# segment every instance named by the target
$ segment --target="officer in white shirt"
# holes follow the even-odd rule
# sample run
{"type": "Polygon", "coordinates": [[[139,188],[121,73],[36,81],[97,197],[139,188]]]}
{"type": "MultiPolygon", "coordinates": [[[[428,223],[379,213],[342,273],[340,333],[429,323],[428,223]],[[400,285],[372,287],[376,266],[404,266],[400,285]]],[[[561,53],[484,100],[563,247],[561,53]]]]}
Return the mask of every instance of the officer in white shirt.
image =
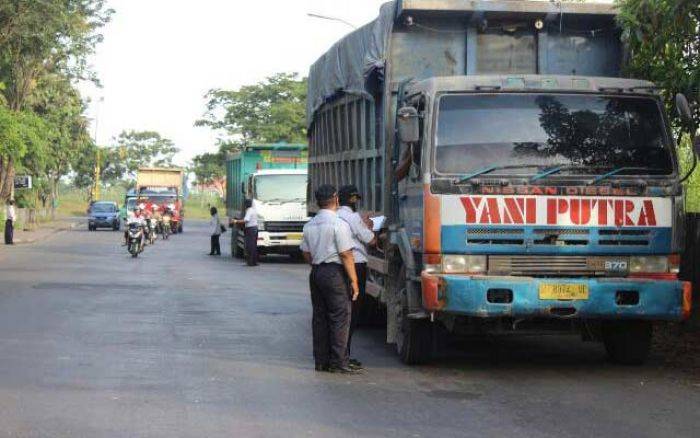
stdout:
{"type": "Polygon", "coordinates": [[[316,370],[352,374],[360,371],[355,367],[351,367],[349,363],[347,344],[349,338],[351,302],[357,299],[359,292],[354,260],[352,253],[353,245],[350,228],[347,223],[339,219],[336,213],[338,208],[338,196],[335,187],[328,185],[321,185],[314,194],[321,211],[305,225],[301,247],[305,260],[312,265],[310,280],[311,297],[313,309],[313,347],[316,370]]]}
{"type": "Polygon", "coordinates": [[[232,223],[244,226],[245,253],[248,266],[258,266],[258,260],[257,244],[258,234],[258,214],[251,199],[246,199],[244,203],[245,213],[243,220],[233,220],[232,223]]]}
{"type": "MultiPolygon", "coordinates": [[[[355,267],[358,279],[359,293],[358,299],[352,303],[351,323],[348,344],[348,352],[350,355],[350,348],[353,333],[357,327],[360,320],[360,313],[365,301],[365,296],[367,276],[367,246],[376,244],[376,238],[374,233],[368,226],[357,211],[357,205],[361,198],[358,188],[354,185],[347,185],[339,188],[339,197],[340,207],[337,214],[344,221],[349,225],[352,234],[353,244],[353,254],[355,262],[355,267]]],[[[350,363],[357,367],[362,367],[361,363],[355,359],[351,358],[350,363]]]]}
{"type": "Polygon", "coordinates": [[[11,199],[7,201],[6,210],[6,219],[4,233],[5,244],[10,245],[14,244],[13,240],[14,230],[14,223],[16,220],[16,213],[14,205],[15,201],[11,199]]]}

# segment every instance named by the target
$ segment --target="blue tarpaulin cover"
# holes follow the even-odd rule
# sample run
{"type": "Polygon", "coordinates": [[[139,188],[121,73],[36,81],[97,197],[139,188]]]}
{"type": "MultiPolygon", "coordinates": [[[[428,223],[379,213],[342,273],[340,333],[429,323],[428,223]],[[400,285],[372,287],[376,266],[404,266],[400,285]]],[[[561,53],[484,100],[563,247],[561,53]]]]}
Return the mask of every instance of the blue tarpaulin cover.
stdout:
{"type": "Polygon", "coordinates": [[[374,72],[384,68],[390,35],[393,27],[397,6],[395,1],[384,4],[381,8],[378,18],[346,36],[335,44],[311,66],[308,81],[307,114],[307,125],[311,125],[314,114],[327,100],[340,92],[351,94],[367,94],[366,80],[374,72]]]}

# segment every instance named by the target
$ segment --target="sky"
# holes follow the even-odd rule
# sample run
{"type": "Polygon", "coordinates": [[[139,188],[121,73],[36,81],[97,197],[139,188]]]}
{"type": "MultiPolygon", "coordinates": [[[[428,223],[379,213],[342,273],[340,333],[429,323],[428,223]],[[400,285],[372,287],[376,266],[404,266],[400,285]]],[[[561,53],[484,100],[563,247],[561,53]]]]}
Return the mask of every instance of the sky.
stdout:
{"type": "Polygon", "coordinates": [[[153,130],[174,141],[181,151],[176,157],[177,164],[184,165],[196,154],[216,151],[216,136],[210,129],[192,126],[205,110],[204,94],[211,88],[236,89],[243,85],[255,83],[277,72],[297,72],[307,76],[309,66],[337,40],[353,29],[345,24],[307,17],[307,12],[338,17],[356,25],[361,25],[375,18],[384,0],[200,0],[111,0],[110,5],[115,11],[111,22],[103,29],[104,41],[98,46],[91,63],[101,82],[102,88],[81,84],[82,94],[91,100],[88,115],[92,122],[92,131],[100,145],[112,145],[116,136],[123,130],[153,130]]]}

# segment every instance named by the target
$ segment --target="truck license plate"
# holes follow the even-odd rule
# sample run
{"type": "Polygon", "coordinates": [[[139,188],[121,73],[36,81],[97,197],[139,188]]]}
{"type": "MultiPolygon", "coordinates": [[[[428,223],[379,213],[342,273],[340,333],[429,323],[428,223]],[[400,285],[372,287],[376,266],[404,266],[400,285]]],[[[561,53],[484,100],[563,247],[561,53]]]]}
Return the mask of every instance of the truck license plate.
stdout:
{"type": "Polygon", "coordinates": [[[303,233],[292,233],[290,234],[288,234],[287,239],[290,240],[302,240],[303,233]]]}
{"type": "Polygon", "coordinates": [[[589,297],[588,285],[584,284],[553,284],[549,283],[539,285],[539,298],[542,300],[587,300],[589,297]]]}

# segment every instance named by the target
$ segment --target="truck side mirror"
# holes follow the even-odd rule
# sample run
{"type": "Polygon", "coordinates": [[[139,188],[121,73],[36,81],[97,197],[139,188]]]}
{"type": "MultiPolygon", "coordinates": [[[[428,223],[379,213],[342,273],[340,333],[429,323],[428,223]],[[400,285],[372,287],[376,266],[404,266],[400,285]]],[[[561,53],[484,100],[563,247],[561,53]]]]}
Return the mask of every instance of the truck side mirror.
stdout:
{"type": "Polygon", "coordinates": [[[700,139],[696,135],[697,126],[695,124],[691,108],[689,103],[685,95],[679,92],[675,97],[676,108],[683,123],[690,129],[691,139],[693,145],[693,149],[696,155],[700,156],[700,139]]]}
{"type": "Polygon", "coordinates": [[[397,124],[398,123],[399,138],[402,143],[415,143],[420,140],[419,117],[416,108],[409,106],[399,108],[397,124]]]}
{"type": "Polygon", "coordinates": [[[692,112],[688,101],[685,95],[681,93],[677,93],[675,97],[675,103],[678,114],[683,122],[689,126],[691,126],[694,124],[692,116],[692,112]]]}

